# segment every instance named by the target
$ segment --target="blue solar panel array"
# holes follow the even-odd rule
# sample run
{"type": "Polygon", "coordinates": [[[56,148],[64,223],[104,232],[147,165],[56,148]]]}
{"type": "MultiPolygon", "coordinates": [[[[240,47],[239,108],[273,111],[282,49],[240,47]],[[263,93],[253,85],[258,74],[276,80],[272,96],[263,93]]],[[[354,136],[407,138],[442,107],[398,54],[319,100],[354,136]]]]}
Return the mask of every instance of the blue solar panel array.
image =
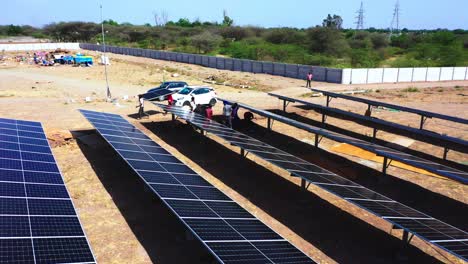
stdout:
{"type": "Polygon", "coordinates": [[[94,257],[71,200],[40,123],[35,122],[0,118],[0,263],[95,263],[94,257]]]}
{"type": "Polygon", "coordinates": [[[464,260],[468,260],[468,233],[391,199],[320,167],[239,132],[197,114],[175,106],[169,106],[153,103],[157,106],[185,120],[194,126],[224,139],[233,145],[237,146],[291,173],[292,176],[300,177],[304,180],[340,197],[349,202],[368,211],[373,214],[414,235],[464,260]]]}
{"type": "Polygon", "coordinates": [[[181,220],[194,234],[214,255],[222,263],[315,263],[311,259],[216,188],[179,160],[149,138],[119,115],[83,110],[79,110],[105,139],[143,180],[155,193],[181,220]]]}
{"type": "MultiPolygon", "coordinates": [[[[255,108],[246,104],[238,103],[239,107],[243,108],[263,116],[304,130],[330,139],[338,142],[350,144],[374,153],[380,156],[394,160],[435,173],[465,184],[468,184],[468,173],[457,169],[423,159],[401,151],[347,136],[331,131],[306,124],[297,121],[292,119],[263,110],[255,108]]],[[[280,98],[287,98],[283,96],[280,98]]],[[[230,102],[228,100],[222,99],[224,100],[230,102]]]]}

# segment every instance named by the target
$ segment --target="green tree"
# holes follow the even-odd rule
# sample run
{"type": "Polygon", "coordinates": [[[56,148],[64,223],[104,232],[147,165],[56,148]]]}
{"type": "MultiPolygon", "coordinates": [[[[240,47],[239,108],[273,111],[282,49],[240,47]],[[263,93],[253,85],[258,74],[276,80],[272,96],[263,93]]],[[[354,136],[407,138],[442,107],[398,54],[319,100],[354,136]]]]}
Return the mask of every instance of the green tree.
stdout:
{"type": "Polygon", "coordinates": [[[332,15],[328,14],[327,18],[323,20],[322,25],[324,27],[341,30],[342,28],[343,20],[340,15],[336,15],[330,16],[332,15]]]}
{"type": "Polygon", "coordinates": [[[349,46],[344,37],[340,31],[332,28],[322,27],[315,27],[307,31],[308,45],[311,52],[325,53],[326,54],[339,57],[345,55],[349,49],[349,46]]]}
{"type": "Polygon", "coordinates": [[[107,20],[104,20],[103,23],[104,24],[115,26],[118,26],[119,24],[119,23],[111,19],[107,20]]]}
{"type": "Polygon", "coordinates": [[[6,32],[7,32],[7,35],[12,36],[16,36],[21,35],[23,31],[21,27],[20,26],[14,25],[10,24],[12,25],[9,25],[6,32]]]}
{"type": "Polygon", "coordinates": [[[234,21],[227,15],[227,11],[225,10],[223,10],[223,18],[222,25],[225,26],[229,27],[233,25],[234,21]]]}
{"type": "Polygon", "coordinates": [[[202,33],[191,37],[191,42],[194,47],[198,50],[198,53],[207,53],[215,49],[223,39],[219,36],[214,34],[208,31],[206,31],[202,33]]]}

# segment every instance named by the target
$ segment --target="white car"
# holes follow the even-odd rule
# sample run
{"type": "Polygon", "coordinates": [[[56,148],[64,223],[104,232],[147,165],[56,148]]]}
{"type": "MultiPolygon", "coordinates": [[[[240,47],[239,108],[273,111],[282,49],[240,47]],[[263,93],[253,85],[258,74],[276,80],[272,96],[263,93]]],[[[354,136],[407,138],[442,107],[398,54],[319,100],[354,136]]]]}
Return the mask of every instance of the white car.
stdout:
{"type": "Polygon", "coordinates": [[[196,105],[209,105],[213,106],[217,103],[216,94],[213,88],[209,87],[185,87],[177,93],[172,95],[173,103],[174,105],[192,110],[193,110],[193,105],[190,103],[193,97],[196,105]]]}

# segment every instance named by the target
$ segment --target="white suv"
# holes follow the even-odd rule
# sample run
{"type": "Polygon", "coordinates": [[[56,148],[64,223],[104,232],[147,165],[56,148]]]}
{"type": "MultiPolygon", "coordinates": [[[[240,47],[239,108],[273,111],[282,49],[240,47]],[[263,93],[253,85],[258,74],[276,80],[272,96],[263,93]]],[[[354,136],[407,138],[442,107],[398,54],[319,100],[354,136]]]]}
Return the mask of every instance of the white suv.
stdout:
{"type": "Polygon", "coordinates": [[[185,107],[190,108],[192,111],[193,109],[191,102],[193,96],[196,105],[208,105],[214,106],[217,101],[216,96],[217,96],[213,88],[209,87],[185,87],[177,93],[172,95],[174,101],[174,105],[181,107],[185,107]]]}

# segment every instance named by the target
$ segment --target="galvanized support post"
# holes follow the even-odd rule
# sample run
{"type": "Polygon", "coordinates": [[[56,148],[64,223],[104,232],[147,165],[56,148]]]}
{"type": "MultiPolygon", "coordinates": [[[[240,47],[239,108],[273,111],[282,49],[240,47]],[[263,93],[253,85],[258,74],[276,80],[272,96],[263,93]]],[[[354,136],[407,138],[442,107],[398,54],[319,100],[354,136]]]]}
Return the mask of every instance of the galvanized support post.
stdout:
{"type": "Polygon", "coordinates": [[[286,100],[283,100],[283,112],[286,112],[287,103],[286,100]]]}
{"type": "Polygon", "coordinates": [[[422,130],[425,122],[427,118],[423,115],[421,115],[420,125],[420,129],[422,130]]]}
{"type": "Polygon", "coordinates": [[[315,134],[315,147],[318,148],[319,146],[319,135],[317,134],[315,134]]]}
{"type": "Polygon", "coordinates": [[[385,177],[387,174],[387,170],[388,158],[386,157],[384,157],[382,172],[385,177]]]}
{"type": "Polygon", "coordinates": [[[271,119],[269,116],[267,119],[267,126],[268,130],[271,130],[272,129],[271,124],[271,119]]]}
{"type": "Polygon", "coordinates": [[[444,147],[443,160],[447,160],[447,157],[449,150],[447,147],[444,147]]]}

